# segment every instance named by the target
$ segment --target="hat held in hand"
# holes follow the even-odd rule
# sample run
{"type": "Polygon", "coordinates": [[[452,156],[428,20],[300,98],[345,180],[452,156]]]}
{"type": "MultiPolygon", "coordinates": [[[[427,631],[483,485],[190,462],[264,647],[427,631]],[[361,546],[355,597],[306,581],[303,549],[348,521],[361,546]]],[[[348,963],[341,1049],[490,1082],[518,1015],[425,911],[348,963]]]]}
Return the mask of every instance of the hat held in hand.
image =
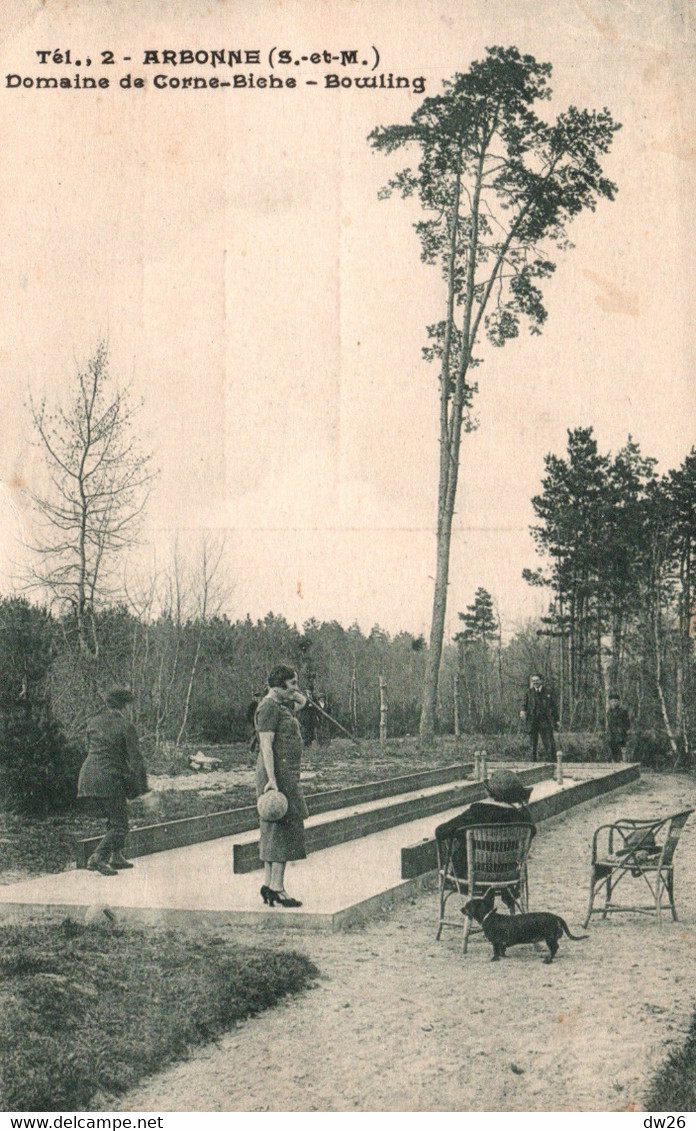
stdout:
{"type": "Polygon", "coordinates": [[[508,804],[525,803],[530,799],[532,788],[524,786],[517,775],[513,771],[502,769],[494,772],[484,784],[489,795],[493,800],[508,804]]]}
{"type": "Polygon", "coordinates": [[[288,802],[287,798],[283,793],[276,789],[270,789],[263,793],[258,799],[257,804],[257,808],[260,818],[265,821],[273,822],[281,820],[286,814],[288,809],[288,802]]]}

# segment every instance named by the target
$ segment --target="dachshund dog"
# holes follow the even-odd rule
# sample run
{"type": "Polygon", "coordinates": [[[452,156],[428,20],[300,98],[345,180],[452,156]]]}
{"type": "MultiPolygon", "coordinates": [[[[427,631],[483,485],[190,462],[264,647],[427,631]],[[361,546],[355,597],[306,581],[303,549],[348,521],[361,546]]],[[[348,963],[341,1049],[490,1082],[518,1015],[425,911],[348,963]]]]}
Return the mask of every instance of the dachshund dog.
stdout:
{"type": "Polygon", "coordinates": [[[484,934],[493,946],[492,961],[496,961],[505,956],[507,946],[545,941],[549,951],[543,962],[551,963],[558,949],[558,941],[564,934],[576,941],[589,937],[588,935],[576,936],[572,934],[564,920],[555,914],[545,912],[510,915],[499,915],[494,908],[495,895],[491,889],[482,899],[470,899],[462,908],[462,914],[476,920],[482,927],[484,934]]]}

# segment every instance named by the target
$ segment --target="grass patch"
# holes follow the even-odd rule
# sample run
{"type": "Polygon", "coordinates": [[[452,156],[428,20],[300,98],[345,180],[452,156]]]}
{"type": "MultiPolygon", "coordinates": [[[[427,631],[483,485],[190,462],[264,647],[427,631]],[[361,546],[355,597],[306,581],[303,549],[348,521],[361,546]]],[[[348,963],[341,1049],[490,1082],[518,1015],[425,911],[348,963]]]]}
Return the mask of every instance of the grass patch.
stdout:
{"type": "Polygon", "coordinates": [[[644,1111],[649,1112],[692,1112],[696,1110],[696,1013],[692,1020],[685,1043],[680,1049],[671,1052],[651,1084],[644,1102],[644,1111]]]}
{"type": "Polygon", "coordinates": [[[0,1106],[3,1111],[91,1110],[126,1091],[145,1076],[186,1055],[191,1048],[214,1039],[241,1020],[307,988],[318,975],[316,967],[302,954],[239,946],[227,938],[102,925],[83,926],[66,920],[61,925],[0,926],[0,1106]]]}
{"type": "Polygon", "coordinates": [[[98,833],[100,829],[99,824],[78,814],[39,818],[22,817],[14,814],[0,813],[0,882],[11,882],[24,875],[62,871],[70,862],[75,860],[77,840],[98,833]]]}
{"type": "Polygon", "coordinates": [[[161,790],[155,791],[129,804],[130,823],[132,827],[140,827],[165,821],[217,812],[256,804],[255,788],[250,779],[249,784],[219,789],[206,789],[203,781],[201,790],[161,790]]]}

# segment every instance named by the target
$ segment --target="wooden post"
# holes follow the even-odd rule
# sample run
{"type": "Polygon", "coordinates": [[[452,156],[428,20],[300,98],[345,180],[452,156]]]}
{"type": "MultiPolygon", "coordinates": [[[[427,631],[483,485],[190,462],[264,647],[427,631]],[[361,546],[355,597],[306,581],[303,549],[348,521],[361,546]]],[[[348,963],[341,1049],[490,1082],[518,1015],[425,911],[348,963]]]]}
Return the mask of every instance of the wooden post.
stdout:
{"type": "Polygon", "coordinates": [[[384,678],[380,674],[379,679],[380,713],[379,722],[379,739],[381,745],[387,740],[387,716],[388,712],[387,708],[386,689],[384,678]]]}
{"type": "Polygon", "coordinates": [[[352,672],[350,694],[350,701],[349,706],[350,710],[353,734],[357,735],[357,671],[354,665],[352,672]]]}
{"type": "Polygon", "coordinates": [[[458,671],[454,676],[454,729],[455,737],[460,737],[460,716],[459,693],[459,683],[460,679],[458,671]]]}
{"type": "Polygon", "coordinates": [[[563,786],[563,752],[558,749],[556,757],[556,781],[559,786],[563,786]]]}

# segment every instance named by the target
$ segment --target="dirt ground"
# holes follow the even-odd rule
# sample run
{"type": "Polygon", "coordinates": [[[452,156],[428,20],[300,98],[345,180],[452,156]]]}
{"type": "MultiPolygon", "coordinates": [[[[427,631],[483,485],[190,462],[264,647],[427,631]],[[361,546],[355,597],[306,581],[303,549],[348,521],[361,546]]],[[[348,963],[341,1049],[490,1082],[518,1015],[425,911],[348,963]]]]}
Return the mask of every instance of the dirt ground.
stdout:
{"type": "MultiPolygon", "coordinates": [[[[673,1045],[680,1045],[689,1026],[696,988],[696,816],[686,826],[677,854],[676,898],[681,920],[658,927],[655,920],[630,914],[591,922],[587,941],[563,940],[555,963],[544,965],[542,951],[532,946],[514,948],[504,962],[490,963],[491,946],[478,934],[463,957],[460,928],[447,930],[436,943],[437,897],[431,890],[349,932],[333,934],[295,930],[264,932],[230,928],[235,938],[302,951],[311,957],[323,974],[316,988],[242,1024],[216,1044],[193,1053],[190,1060],[160,1074],[118,1101],[122,1110],[173,1111],[495,1111],[641,1111],[645,1087],[673,1045]]],[[[621,816],[655,816],[694,805],[696,781],[691,777],[644,776],[636,788],[591,804],[541,827],[530,859],[530,908],[561,913],[574,933],[580,933],[587,900],[588,856],[591,834],[598,825],[621,816]]]]}

